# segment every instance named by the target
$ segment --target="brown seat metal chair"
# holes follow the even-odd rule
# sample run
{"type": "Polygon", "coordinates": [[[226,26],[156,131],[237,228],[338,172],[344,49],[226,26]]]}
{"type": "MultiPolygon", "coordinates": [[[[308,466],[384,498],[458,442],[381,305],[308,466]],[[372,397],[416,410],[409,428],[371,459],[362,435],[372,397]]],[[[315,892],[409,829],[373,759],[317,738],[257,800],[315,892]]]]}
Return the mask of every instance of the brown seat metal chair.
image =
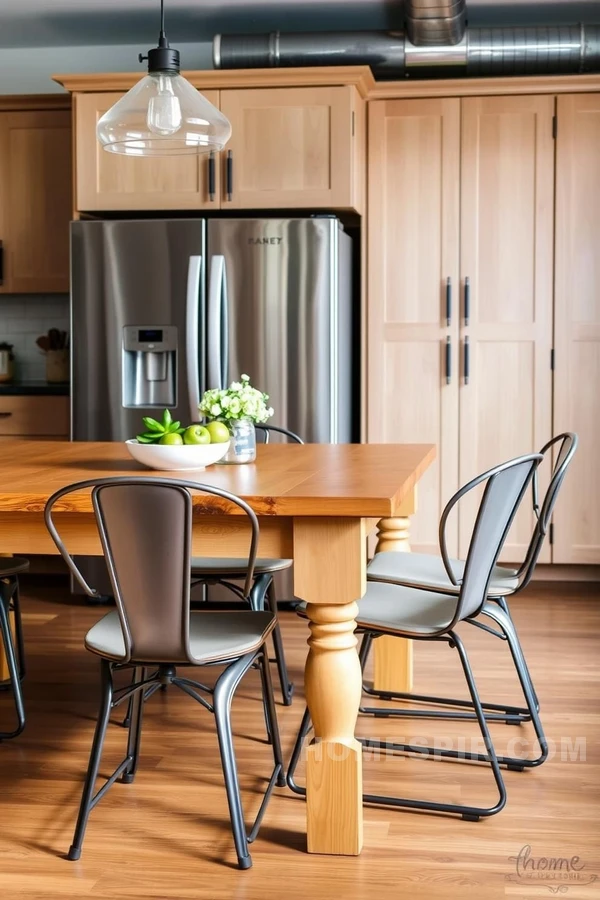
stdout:
{"type": "Polygon", "coordinates": [[[25,675],[25,656],[21,614],[20,597],[18,576],[29,569],[29,561],[20,557],[0,558],[0,632],[9,675],[8,681],[4,682],[0,687],[12,691],[14,699],[17,721],[16,728],[11,731],[0,731],[0,740],[10,739],[19,736],[25,727],[25,714],[21,683],[25,675]],[[14,618],[14,632],[16,640],[16,649],[14,645],[11,623],[11,614],[14,618]]]}
{"type": "Polygon", "coordinates": [[[117,779],[131,784],[138,768],[145,693],[159,685],[174,685],[214,714],[235,846],[240,868],[249,868],[252,863],[248,847],[255,838],[274,787],[285,783],[266,642],[277,622],[272,611],[260,611],[267,578],[253,577],[259,533],[258,519],[247,503],[229,492],[194,482],[146,477],[118,477],[78,482],[56,492],[48,501],[45,512],[46,525],[63,558],[88,595],[95,596],[60,538],[52,513],[66,495],[91,489],[91,498],[117,607],[91,628],[85,639],[85,647],[100,658],[102,697],[74,838],[67,858],[79,860],[89,813],[117,779]],[[243,595],[252,609],[237,611],[190,611],[190,573],[193,493],[198,491],[235,505],[246,515],[251,533],[243,595]],[[243,676],[252,666],[260,669],[267,732],[275,763],[256,819],[249,833],[245,827],[233,742],[230,712],[232,698],[243,676]],[[101,788],[94,791],[111,710],[128,698],[134,698],[125,757],[101,788]],[[178,673],[178,666],[204,667],[225,666],[213,689],[178,673]],[[112,684],[115,669],[133,668],[135,681],[119,689],[112,684]]]}

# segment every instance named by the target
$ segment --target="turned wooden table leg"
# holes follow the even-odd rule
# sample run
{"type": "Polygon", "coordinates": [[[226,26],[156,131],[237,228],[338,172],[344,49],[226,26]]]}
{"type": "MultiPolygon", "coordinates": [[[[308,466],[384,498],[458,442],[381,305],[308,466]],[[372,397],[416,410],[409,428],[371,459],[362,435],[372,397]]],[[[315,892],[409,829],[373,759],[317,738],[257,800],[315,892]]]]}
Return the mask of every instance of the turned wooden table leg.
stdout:
{"type": "Polygon", "coordinates": [[[354,734],[361,694],[361,671],[356,649],[355,618],[358,609],[355,601],[363,595],[365,588],[365,527],[360,519],[313,519],[294,520],[294,574],[296,595],[306,600],[310,624],[309,651],[305,671],[306,696],[314,726],[315,737],[307,751],[307,846],[309,852],[329,854],[358,855],[362,847],[362,749],[354,734]]]}
{"type": "MultiPolygon", "coordinates": [[[[373,642],[374,663],[373,686],[375,690],[397,692],[411,692],[413,684],[413,642],[399,638],[384,636],[373,642]]],[[[376,552],[410,552],[410,516],[416,512],[416,488],[404,501],[395,517],[381,519],[378,524],[376,552]]]]}

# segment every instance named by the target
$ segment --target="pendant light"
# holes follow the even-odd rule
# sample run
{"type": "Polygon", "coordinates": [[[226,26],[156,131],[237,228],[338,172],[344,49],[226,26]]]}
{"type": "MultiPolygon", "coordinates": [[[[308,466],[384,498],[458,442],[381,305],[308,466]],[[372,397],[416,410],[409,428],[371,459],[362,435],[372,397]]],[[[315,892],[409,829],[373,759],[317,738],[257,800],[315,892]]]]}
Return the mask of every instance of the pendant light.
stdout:
{"type": "Polygon", "coordinates": [[[180,52],[170,47],[164,31],[164,0],[161,0],[161,22],[158,46],[149,50],[147,56],[139,55],[139,61],[148,60],[148,74],[104,114],[97,123],[97,138],[106,151],[133,156],[162,156],[207,153],[221,150],[231,137],[231,126],[227,118],[180,74],[180,52]]]}

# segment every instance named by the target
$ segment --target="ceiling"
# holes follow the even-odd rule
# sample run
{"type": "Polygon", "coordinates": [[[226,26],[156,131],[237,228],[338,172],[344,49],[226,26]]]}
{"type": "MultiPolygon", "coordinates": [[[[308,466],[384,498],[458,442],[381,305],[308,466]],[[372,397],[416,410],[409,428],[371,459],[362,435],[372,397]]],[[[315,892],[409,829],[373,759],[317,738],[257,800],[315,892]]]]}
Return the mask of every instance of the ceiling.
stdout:
{"type": "MultiPolygon", "coordinates": [[[[218,32],[238,33],[271,31],[376,30],[394,30],[402,26],[402,0],[167,0],[167,31],[172,42],[207,42],[218,32]]],[[[5,48],[119,44],[153,45],[158,30],[159,0],[17,0],[0,0],[0,47],[5,48]]],[[[468,0],[469,22],[472,26],[510,24],[553,24],[583,21],[600,23],[600,0],[468,0]]]]}

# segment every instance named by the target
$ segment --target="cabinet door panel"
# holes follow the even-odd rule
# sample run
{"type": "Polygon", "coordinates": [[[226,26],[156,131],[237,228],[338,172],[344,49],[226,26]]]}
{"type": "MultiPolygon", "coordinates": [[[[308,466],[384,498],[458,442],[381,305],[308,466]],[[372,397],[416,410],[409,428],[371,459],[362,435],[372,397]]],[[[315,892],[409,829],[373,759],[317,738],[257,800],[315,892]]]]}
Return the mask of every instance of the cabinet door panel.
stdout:
{"type": "MultiPolygon", "coordinates": [[[[551,435],[552,268],[553,248],[553,156],[552,119],[555,100],[551,97],[493,97],[463,99],[461,161],[461,278],[463,289],[461,316],[460,479],[462,484],[494,465],[515,456],[540,449],[551,435]],[[466,277],[470,283],[470,320],[465,322],[464,287],[466,277]]],[[[530,502],[524,501],[506,543],[501,559],[518,563],[525,555],[534,524],[530,502]]],[[[466,554],[479,498],[468,497],[460,503],[460,554],[466,554]]],[[[549,546],[544,547],[542,561],[550,560],[549,546]]]]}
{"type": "Polygon", "coordinates": [[[3,210],[2,235],[4,258],[4,283],[0,287],[0,292],[27,293],[66,292],[69,288],[69,224],[71,217],[71,117],[69,111],[4,112],[0,117],[0,177],[2,181],[0,200],[3,210]]]}
{"type": "Polygon", "coordinates": [[[598,461],[600,435],[600,94],[566,95],[558,98],[558,115],[556,196],[555,336],[556,360],[554,393],[555,401],[555,431],[560,432],[570,430],[579,433],[579,447],[558,499],[554,519],[553,561],[559,563],[600,564],[600,471],[598,461]]]}
{"type": "MultiPolygon", "coordinates": [[[[411,520],[411,546],[417,552],[438,552],[438,523],[442,508],[458,486],[458,393],[456,373],[458,322],[456,307],[449,327],[446,321],[446,282],[449,277],[457,293],[459,209],[458,205],[460,114],[460,100],[374,101],[369,108],[368,360],[368,440],[373,441],[436,443],[437,459],[419,484],[418,512],[411,520]],[[447,337],[451,342],[454,369],[447,384],[446,360],[447,337]]],[[[456,552],[456,534],[450,534],[450,552],[456,552]]]]}
{"type": "Polygon", "coordinates": [[[352,120],[354,105],[354,89],[350,87],[225,90],[221,92],[221,108],[232,124],[232,136],[223,155],[225,166],[226,152],[230,152],[233,175],[230,193],[223,173],[223,208],[353,208],[354,170],[352,120]]]}
{"type": "MultiPolygon", "coordinates": [[[[77,209],[81,211],[108,210],[160,210],[207,209],[219,207],[218,182],[215,197],[212,201],[208,193],[208,154],[157,158],[134,158],[104,151],[96,138],[96,126],[99,119],[123,94],[108,92],[93,94],[75,94],[75,109],[77,160],[77,209]]],[[[219,91],[206,91],[205,96],[218,107],[219,91]]],[[[218,178],[219,164],[215,158],[215,171],[218,178]]]]}

